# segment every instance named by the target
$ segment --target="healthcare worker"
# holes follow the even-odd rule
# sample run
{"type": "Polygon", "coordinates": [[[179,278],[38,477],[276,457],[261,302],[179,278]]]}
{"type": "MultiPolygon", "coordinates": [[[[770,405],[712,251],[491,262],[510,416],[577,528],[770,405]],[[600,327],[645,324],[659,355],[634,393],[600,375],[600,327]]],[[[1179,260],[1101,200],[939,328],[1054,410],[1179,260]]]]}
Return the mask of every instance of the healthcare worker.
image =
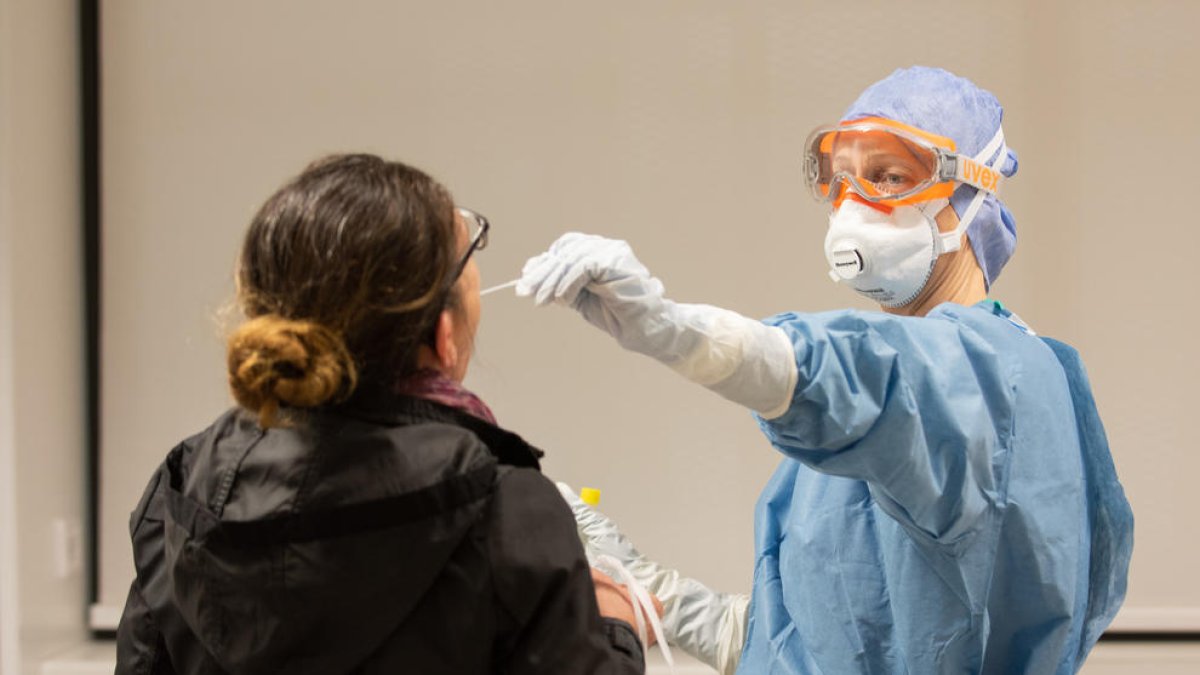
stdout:
{"type": "Polygon", "coordinates": [[[664,601],[667,638],[726,673],[1073,673],[1080,665],[1123,601],[1132,542],[1132,515],[1118,481],[1080,357],[1070,346],[1040,336],[986,293],[1015,249],[1015,221],[995,195],[1018,167],[1001,130],[1002,109],[993,95],[943,70],[917,67],[898,71],[863,92],[837,124],[815,130],[804,149],[807,184],[815,197],[831,206],[824,248],[833,279],[881,304],[882,312],[783,313],[761,323],[713,306],[673,303],[624,242],[578,234],[567,234],[526,265],[517,294],[569,305],[631,350],[651,356],[698,383],[754,411],[763,434],[786,458],[765,487],[756,507],[754,587],[748,608],[743,597],[718,593],[646,559],[602,515],[574,501],[577,523],[590,548],[616,554],[664,601]]]}

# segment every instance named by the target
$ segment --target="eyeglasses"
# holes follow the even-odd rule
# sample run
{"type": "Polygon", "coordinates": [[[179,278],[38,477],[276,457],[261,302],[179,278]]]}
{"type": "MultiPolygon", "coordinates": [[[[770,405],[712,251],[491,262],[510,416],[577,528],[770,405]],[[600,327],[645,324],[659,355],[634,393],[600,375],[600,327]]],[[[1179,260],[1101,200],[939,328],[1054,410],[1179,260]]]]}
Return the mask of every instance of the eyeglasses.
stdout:
{"type": "Polygon", "coordinates": [[[474,252],[484,250],[487,246],[489,238],[490,223],[484,216],[466,208],[458,207],[457,211],[466,225],[470,239],[470,243],[457,267],[455,274],[450,281],[450,285],[456,282],[463,272],[467,263],[474,252]]]}
{"type": "MultiPolygon", "coordinates": [[[[475,251],[486,249],[489,239],[490,223],[485,217],[469,209],[457,206],[456,211],[465,223],[470,239],[470,243],[459,262],[453,276],[449,277],[443,287],[443,307],[453,287],[461,276],[470,258],[475,251]]],[[[426,344],[433,345],[436,337],[437,322],[435,321],[429,328],[426,338],[426,344]]]]}

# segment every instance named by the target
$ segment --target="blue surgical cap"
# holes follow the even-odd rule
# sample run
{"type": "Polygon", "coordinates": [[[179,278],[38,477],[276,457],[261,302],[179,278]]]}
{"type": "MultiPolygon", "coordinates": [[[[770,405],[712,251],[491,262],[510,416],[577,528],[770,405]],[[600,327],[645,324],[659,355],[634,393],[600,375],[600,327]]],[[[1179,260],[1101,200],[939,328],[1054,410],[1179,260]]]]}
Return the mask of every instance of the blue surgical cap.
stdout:
{"type": "MultiPolygon", "coordinates": [[[[1001,125],[1003,110],[994,95],[969,81],[939,68],[915,66],[898,70],[867,88],[843,115],[842,121],[871,117],[881,117],[904,123],[928,132],[953,139],[960,154],[976,157],[992,139],[1001,125]]],[[[1013,254],[1016,243],[1015,219],[1005,206],[994,195],[988,195],[966,232],[989,288],[1013,254]]],[[[976,194],[977,188],[963,184],[956,189],[951,198],[951,205],[960,218],[976,194]]],[[[997,168],[1007,177],[1016,173],[1018,162],[1015,154],[1009,149],[1007,157],[997,168]]],[[[989,163],[993,158],[982,158],[989,163]]]]}

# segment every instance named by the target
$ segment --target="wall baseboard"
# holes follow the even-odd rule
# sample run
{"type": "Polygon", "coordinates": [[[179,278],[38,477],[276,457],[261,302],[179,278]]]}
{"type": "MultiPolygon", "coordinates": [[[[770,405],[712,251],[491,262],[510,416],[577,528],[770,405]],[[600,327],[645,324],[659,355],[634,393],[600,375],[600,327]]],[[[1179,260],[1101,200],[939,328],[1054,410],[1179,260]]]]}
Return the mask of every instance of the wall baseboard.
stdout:
{"type": "Polygon", "coordinates": [[[1200,633],[1200,608],[1182,607],[1128,607],[1120,611],[1109,628],[1108,632],[1131,633],[1147,632],[1158,633],[1180,632],[1185,633],[1200,633]]]}

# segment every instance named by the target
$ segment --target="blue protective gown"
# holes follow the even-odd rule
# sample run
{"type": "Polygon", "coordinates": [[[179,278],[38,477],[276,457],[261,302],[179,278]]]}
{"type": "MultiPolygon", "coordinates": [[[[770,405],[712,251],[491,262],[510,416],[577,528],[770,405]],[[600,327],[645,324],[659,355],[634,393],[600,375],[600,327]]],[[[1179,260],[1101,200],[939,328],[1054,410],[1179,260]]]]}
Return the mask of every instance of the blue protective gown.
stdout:
{"type": "Polygon", "coordinates": [[[794,341],[799,378],[790,409],[780,417],[759,423],[772,444],[787,456],[763,491],[756,508],[756,562],[747,638],[738,673],[753,675],[781,673],[1074,673],[1122,602],[1132,542],[1132,516],[1115,474],[1087,381],[1074,349],[1036,337],[997,303],[987,301],[972,308],[944,303],[923,319],[853,311],[809,315],[783,314],[766,321],[783,328],[794,341]]]}

